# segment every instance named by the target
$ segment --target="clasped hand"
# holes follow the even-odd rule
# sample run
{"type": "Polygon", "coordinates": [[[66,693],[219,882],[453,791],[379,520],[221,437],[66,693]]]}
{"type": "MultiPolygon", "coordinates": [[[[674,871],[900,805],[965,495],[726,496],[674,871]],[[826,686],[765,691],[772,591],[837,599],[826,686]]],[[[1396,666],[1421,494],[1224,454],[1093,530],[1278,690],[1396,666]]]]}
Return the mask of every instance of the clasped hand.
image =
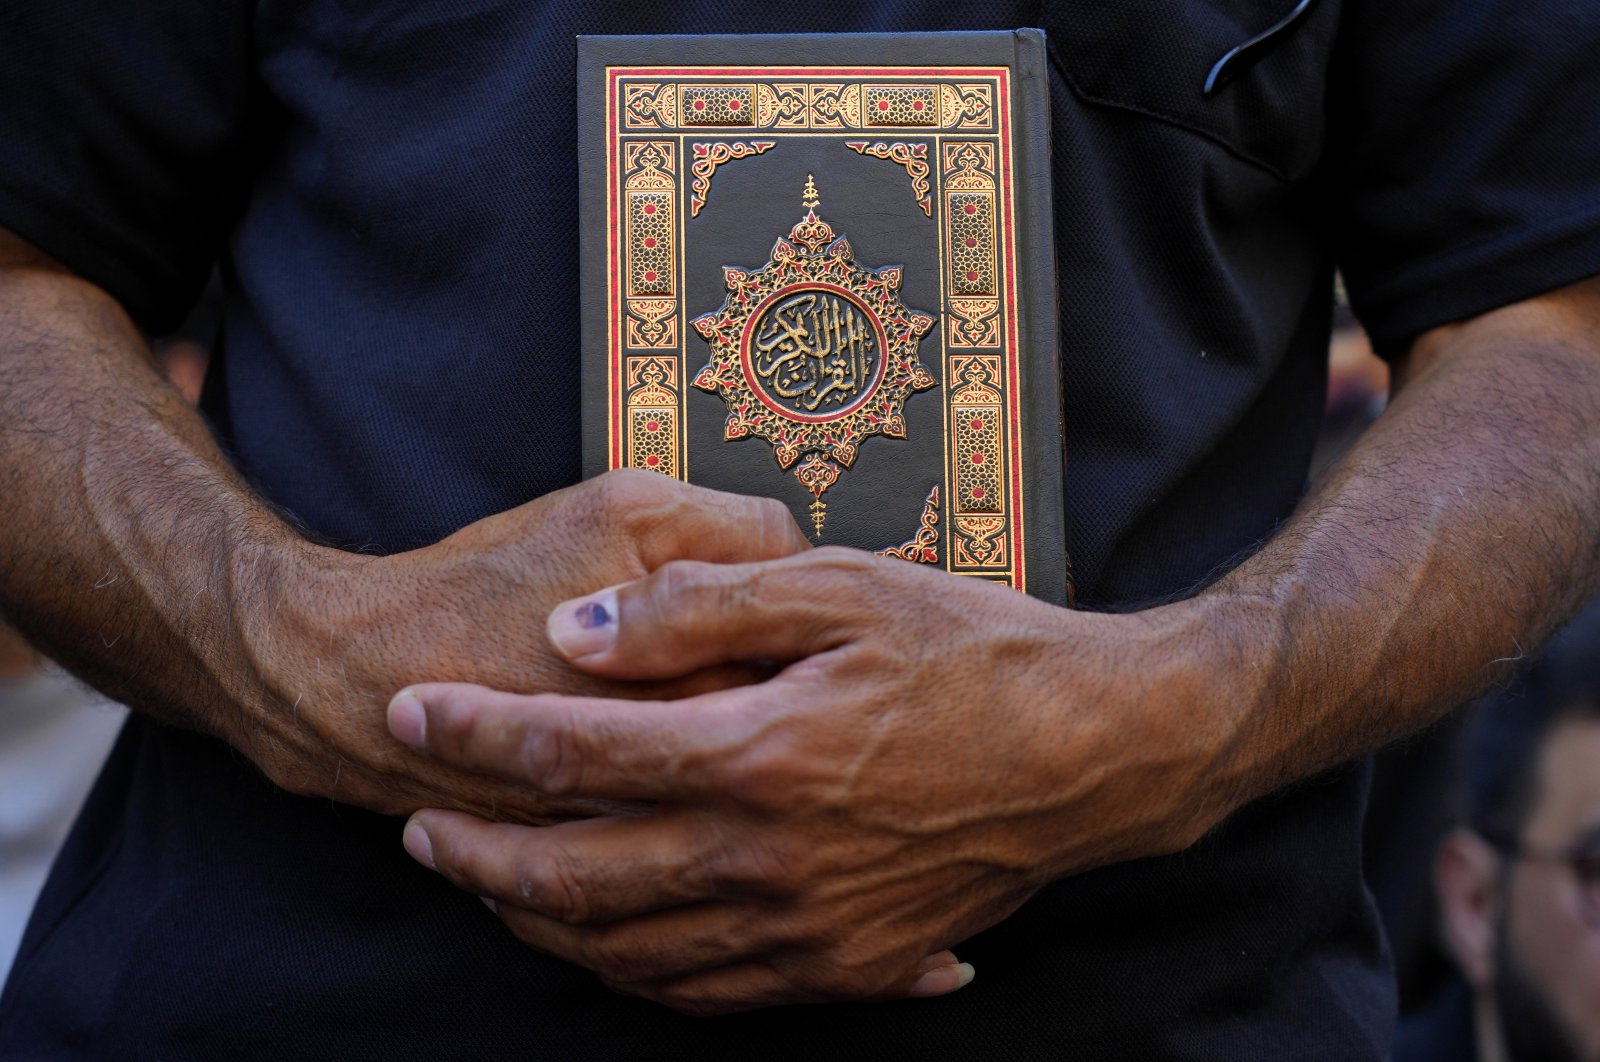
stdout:
{"type": "Polygon", "coordinates": [[[548,620],[551,643],[579,670],[614,680],[664,680],[729,663],[759,661],[781,669],[763,682],[676,699],[645,701],[553,694],[517,695],[464,684],[421,684],[399,692],[389,707],[389,729],[407,744],[453,767],[514,781],[555,797],[641,802],[640,811],[538,828],[491,822],[455,811],[422,810],[408,822],[404,843],[413,856],[487,902],[525,944],[592,969],[610,986],[693,1013],[718,1013],[780,1003],[945,994],[973,976],[947,949],[1007,916],[1047,881],[1091,866],[1186,846],[1214,820],[1193,797],[1202,769],[1169,730],[1174,641],[1153,616],[1089,616],[1055,608],[1001,587],[851,550],[827,548],[750,565],[671,562],[644,578],[557,606],[548,620]]]}

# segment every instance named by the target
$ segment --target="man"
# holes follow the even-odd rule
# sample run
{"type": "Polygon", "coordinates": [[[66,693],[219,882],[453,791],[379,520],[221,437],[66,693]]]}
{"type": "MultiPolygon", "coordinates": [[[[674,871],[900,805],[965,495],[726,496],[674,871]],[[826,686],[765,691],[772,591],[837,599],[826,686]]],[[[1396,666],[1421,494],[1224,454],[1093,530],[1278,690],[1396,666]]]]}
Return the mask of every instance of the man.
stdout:
{"type": "Polygon", "coordinates": [[[1600,613],[1592,609],[1551,643],[1544,657],[1505,692],[1488,701],[1473,724],[1465,824],[1448,835],[1436,855],[1434,875],[1448,938],[1467,985],[1450,988],[1429,1013],[1404,1023],[1396,1052],[1397,1062],[1475,1058],[1482,1062],[1575,1062],[1600,1059],[1600,771],[1600,613]]]}
{"type": "Polygon", "coordinates": [[[1203,85],[1219,57],[1278,22],[1277,3],[880,5],[520,5],[471,0],[372,11],[322,4],[119,5],[78,0],[6,15],[5,256],[1,477],[12,505],[0,599],[41,644],[147,715],[129,727],[44,894],[0,1008],[0,1049],[35,1057],[564,1057],[1064,1054],[1096,1058],[1380,1058],[1388,1046],[1392,989],[1357,860],[1363,769],[1340,765],[1457,702],[1594,590],[1600,527],[1600,204],[1593,195],[1596,10],[1562,3],[1310,3],[1203,85]],[[804,544],[781,508],[624,475],[569,488],[577,470],[572,42],[574,33],[1002,28],[1037,23],[1049,31],[1071,551],[1084,611],[1066,612],[991,586],[804,544]],[[1334,258],[1400,384],[1385,418],[1297,510],[1321,392],[1334,258]],[[217,250],[225,250],[227,337],[203,404],[232,461],[144,365],[142,334],[179,314],[217,250]],[[413,854],[495,905],[494,915],[397,851],[395,814],[428,809],[406,832],[413,854]],[[541,823],[618,807],[654,804],[536,831],[457,815],[541,823]],[[695,1022],[680,1015],[828,1000],[695,1022]]]}

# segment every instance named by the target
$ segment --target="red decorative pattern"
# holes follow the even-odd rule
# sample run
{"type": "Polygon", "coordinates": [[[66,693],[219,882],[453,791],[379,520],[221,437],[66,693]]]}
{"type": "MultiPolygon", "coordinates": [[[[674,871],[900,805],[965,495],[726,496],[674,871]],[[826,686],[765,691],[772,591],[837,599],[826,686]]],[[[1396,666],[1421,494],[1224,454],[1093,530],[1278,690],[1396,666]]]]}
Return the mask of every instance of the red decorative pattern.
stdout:
{"type": "Polygon", "coordinates": [[[630,299],[627,303],[627,345],[632,348],[674,348],[678,345],[677,301],[669,298],[655,299],[630,299]]]}
{"type": "Polygon", "coordinates": [[[758,81],[753,83],[632,81],[624,82],[620,107],[623,127],[632,130],[654,130],[724,128],[837,130],[852,129],[936,129],[993,133],[995,129],[994,82],[988,77],[972,80],[913,83],[866,82],[857,80],[817,81],[758,81]]]}
{"type": "Polygon", "coordinates": [[[950,301],[951,312],[947,317],[947,343],[955,348],[975,348],[998,347],[1001,341],[999,302],[996,298],[952,297],[950,301]]]}
{"type": "Polygon", "coordinates": [[[958,516],[953,520],[956,534],[952,536],[954,561],[957,566],[971,568],[1009,568],[1006,546],[1007,521],[1002,516],[958,516]]]}
{"type": "Polygon", "coordinates": [[[944,144],[945,232],[948,264],[947,278],[952,294],[963,296],[998,295],[996,197],[992,145],[975,142],[958,142],[944,144]]]}
{"type": "MultiPolygon", "coordinates": [[[[787,470],[806,457],[797,474],[814,496],[813,514],[818,537],[822,528],[821,495],[843,469],[853,466],[864,440],[874,435],[905,438],[904,403],[913,392],[930,389],[936,382],[917,356],[920,341],[932,329],[933,317],[906,307],[899,298],[903,275],[900,267],[866,268],[855,262],[848,240],[834,230],[811,208],[786,237],[776,241],[768,263],[752,270],[724,266],[726,296],[723,306],[690,322],[711,347],[711,358],[692,381],[696,387],[723,397],[728,410],[723,436],[729,440],[755,436],[772,444],[778,465],[787,470]],[[858,364],[852,372],[848,404],[837,411],[806,415],[771,400],[752,369],[753,334],[773,308],[811,293],[834,304],[833,329],[839,329],[838,300],[843,299],[870,320],[870,334],[853,333],[857,352],[871,351],[871,371],[858,364]],[[823,476],[823,465],[837,465],[831,476],[823,476]]],[[[809,332],[795,325],[772,342],[786,342],[781,360],[793,366],[806,362],[809,332]]],[[[820,357],[800,377],[819,380],[831,370],[833,382],[815,385],[831,391],[847,368],[842,364],[829,371],[820,357]]]]}
{"type": "Polygon", "coordinates": [[[776,145],[774,141],[734,141],[726,142],[694,143],[690,145],[695,160],[691,166],[692,181],[690,201],[690,217],[696,217],[703,208],[709,195],[712,178],[719,167],[727,162],[762,154],[776,145]]]}
{"type": "Polygon", "coordinates": [[[743,126],[752,127],[758,124],[754,85],[679,85],[678,92],[680,124],[685,127],[723,126],[743,126]]]}
{"type": "Polygon", "coordinates": [[[758,118],[761,128],[788,129],[805,129],[809,122],[808,97],[809,86],[804,83],[775,83],[770,85],[758,86],[758,90],[766,90],[758,96],[758,118]]]}
{"type": "Polygon", "coordinates": [[[993,100],[991,90],[987,84],[977,83],[957,84],[945,83],[940,86],[942,107],[941,120],[944,128],[969,130],[990,129],[993,124],[993,100]]]}
{"type": "Polygon", "coordinates": [[[680,435],[678,429],[678,407],[680,399],[677,384],[677,359],[629,357],[627,409],[628,453],[627,467],[656,472],[677,479],[681,473],[680,435]]]}
{"type": "Polygon", "coordinates": [[[808,87],[808,99],[807,118],[809,127],[815,129],[861,128],[861,86],[857,84],[813,84],[808,87]]]}
{"type": "Polygon", "coordinates": [[[985,141],[945,141],[941,159],[945,214],[946,282],[950,294],[947,339],[948,416],[951,425],[952,487],[951,553],[954,568],[1007,569],[1014,558],[1008,546],[1016,516],[1009,501],[1013,481],[1008,439],[1012,438],[1006,368],[1000,349],[1005,338],[1000,294],[1003,289],[999,252],[1002,240],[998,208],[1000,186],[993,143],[985,141]],[[991,353],[964,353],[977,348],[991,353]]]}
{"type": "MultiPolygon", "coordinates": [[[[734,364],[746,397],[731,397],[718,386],[716,342],[709,363],[696,375],[684,361],[684,239],[695,234],[690,220],[707,208],[715,173],[732,158],[698,168],[694,141],[782,145],[783,134],[830,134],[854,151],[903,166],[917,206],[936,221],[945,325],[941,327],[947,466],[938,490],[945,512],[932,514],[934,561],[956,572],[1019,587],[1024,586],[1023,520],[1020,419],[1016,325],[1010,75],[1003,69],[899,66],[757,68],[633,66],[608,69],[608,251],[611,316],[607,375],[610,394],[608,464],[688,477],[685,434],[705,427],[687,420],[683,380],[715,386],[726,406],[723,437],[767,437],[777,464],[795,476],[812,499],[811,524],[820,538],[830,489],[852,465],[869,435],[905,436],[904,408],[880,405],[898,386],[913,394],[884,352],[904,335],[881,315],[873,299],[831,279],[793,281],[787,294],[768,299],[725,281],[780,267],[778,246],[766,267],[724,270],[724,311],[742,311],[753,328],[797,313],[812,291],[833,326],[873,337],[876,354],[858,357],[851,393],[802,417],[811,404],[782,397],[790,382],[734,364]],[[913,152],[927,171],[894,156],[896,143],[913,152]],[[933,133],[945,134],[928,152],[933,133]]],[[[787,235],[794,262],[825,263],[836,239],[815,208],[787,235]]],[[[928,387],[934,378],[916,364],[928,387]]]]}
{"type": "Polygon", "coordinates": [[[870,127],[892,126],[937,127],[939,122],[938,89],[932,85],[867,85],[862,88],[864,124],[870,127]]]}
{"type": "MultiPolygon", "coordinates": [[[[621,392],[611,428],[620,450],[613,464],[652,471],[674,478],[683,478],[681,356],[680,352],[678,250],[680,243],[678,144],[668,140],[637,139],[620,142],[620,167],[620,230],[612,238],[620,238],[621,290],[613,289],[621,333],[613,341],[613,385],[621,392]],[[642,349],[652,353],[642,356],[622,356],[625,351],[642,349]]],[[[654,107],[666,106],[660,89],[644,98],[654,107]]]]}
{"type": "Polygon", "coordinates": [[[677,126],[677,85],[652,82],[627,84],[624,91],[623,108],[624,125],[630,129],[652,129],[673,128],[677,126]]]}
{"type": "Polygon", "coordinates": [[[938,546],[940,535],[938,527],[939,517],[939,490],[936,484],[926,499],[917,530],[912,538],[898,546],[876,551],[878,555],[893,557],[912,562],[935,565],[939,563],[938,546]]]}
{"type": "Polygon", "coordinates": [[[961,295],[995,295],[997,288],[994,231],[994,193],[990,191],[956,192],[947,192],[947,225],[949,237],[950,275],[952,291],[961,295]]]}
{"type": "Polygon", "coordinates": [[[848,141],[845,145],[860,154],[879,158],[894,162],[905,168],[912,184],[912,192],[925,216],[932,216],[932,199],[929,188],[930,167],[927,160],[927,147],[925,143],[884,142],[848,141]]]}
{"type": "Polygon", "coordinates": [[[635,141],[627,144],[624,183],[626,202],[625,249],[627,260],[628,294],[632,296],[669,296],[676,292],[675,156],[676,144],[660,141],[635,141]]]}
{"type": "Polygon", "coordinates": [[[952,429],[957,513],[1000,514],[1004,509],[1003,455],[1001,447],[1003,415],[1000,393],[988,382],[997,366],[989,358],[969,357],[952,366],[958,382],[951,392],[949,402],[952,429]]]}
{"type": "Polygon", "coordinates": [[[823,493],[838,480],[841,473],[840,465],[811,453],[795,471],[796,478],[814,497],[809,509],[814,529],[813,536],[820,538],[825,524],[826,504],[822,499],[823,493]]]}

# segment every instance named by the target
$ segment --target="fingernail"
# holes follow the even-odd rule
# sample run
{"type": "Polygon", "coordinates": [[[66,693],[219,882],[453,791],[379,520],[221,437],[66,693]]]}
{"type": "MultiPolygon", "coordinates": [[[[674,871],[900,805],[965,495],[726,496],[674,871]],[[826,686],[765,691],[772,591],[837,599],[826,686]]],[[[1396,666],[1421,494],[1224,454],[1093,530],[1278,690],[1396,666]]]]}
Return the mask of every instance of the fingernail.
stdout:
{"type": "Polygon", "coordinates": [[[403,834],[403,845],[407,852],[417,861],[430,869],[435,869],[430,839],[422,826],[414,819],[406,824],[403,834]]]}
{"type": "Polygon", "coordinates": [[[407,688],[395,695],[387,708],[387,724],[390,731],[397,739],[414,748],[422,748],[425,743],[426,715],[423,705],[411,689],[407,688]]]}
{"type": "Polygon", "coordinates": [[[914,983],[909,993],[910,997],[930,997],[950,994],[969,984],[975,976],[974,967],[968,963],[960,963],[941,967],[925,973],[914,983]]]}
{"type": "Polygon", "coordinates": [[[565,602],[555,608],[550,615],[547,625],[548,634],[552,643],[563,656],[574,660],[608,650],[614,642],[617,633],[618,611],[615,591],[607,590],[586,598],[565,602]]]}

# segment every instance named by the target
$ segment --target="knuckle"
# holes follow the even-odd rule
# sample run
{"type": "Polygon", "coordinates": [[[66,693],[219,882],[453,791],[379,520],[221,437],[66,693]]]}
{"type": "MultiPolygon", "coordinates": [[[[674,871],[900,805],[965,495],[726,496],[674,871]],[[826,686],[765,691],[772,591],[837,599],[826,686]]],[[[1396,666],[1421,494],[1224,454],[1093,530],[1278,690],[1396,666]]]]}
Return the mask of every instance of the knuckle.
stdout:
{"type": "Polygon", "coordinates": [[[717,768],[715,782],[732,800],[758,813],[773,814],[792,814],[798,809],[815,809],[832,804],[836,797],[837,784],[794,738],[783,732],[764,735],[736,754],[725,758],[717,768]]]}
{"type": "MultiPolygon", "coordinates": [[[[816,877],[817,859],[813,851],[805,847],[778,844],[768,841],[757,841],[726,852],[720,857],[718,869],[719,879],[739,891],[772,899],[791,899],[800,895],[816,877]]],[[[792,927],[768,927],[789,942],[799,931],[792,927]]]]}
{"type": "Polygon", "coordinates": [[[648,957],[627,944],[624,938],[601,928],[586,934],[580,947],[584,965],[608,981],[623,985],[635,984],[651,979],[656,972],[648,957]]]}
{"type": "Polygon", "coordinates": [[[834,545],[817,547],[811,556],[818,565],[838,574],[856,577],[862,577],[875,574],[881,567],[880,561],[872,554],[862,550],[834,545]]]}
{"type": "Polygon", "coordinates": [[[702,591],[713,575],[712,566],[703,562],[687,560],[672,560],[658,568],[650,577],[647,584],[651,601],[659,608],[669,605],[680,607],[691,602],[693,596],[702,591]]]}
{"type": "Polygon", "coordinates": [[[873,606],[888,594],[888,588],[882,585],[887,576],[886,566],[915,567],[898,561],[889,561],[862,550],[838,546],[823,546],[806,555],[807,577],[819,599],[832,601],[849,600],[858,608],[873,606]]]}
{"type": "Polygon", "coordinates": [[[659,499],[670,482],[661,476],[634,469],[614,469],[594,479],[595,488],[604,502],[622,508],[628,508],[635,504],[648,504],[659,499]]]}
{"type": "Polygon", "coordinates": [[[687,617],[697,617],[701,622],[730,615],[748,598],[749,590],[742,580],[732,577],[716,565],[692,560],[673,560],[661,566],[648,579],[645,598],[651,617],[660,631],[670,630],[687,617]]]}
{"type": "Polygon", "coordinates": [[[785,793],[784,776],[788,771],[788,756],[780,750],[776,751],[770,748],[771,742],[762,742],[756,747],[743,750],[735,755],[727,757],[714,767],[715,775],[712,781],[721,791],[738,804],[758,811],[771,810],[775,806],[789,803],[785,793]]]}
{"type": "Polygon", "coordinates": [[[578,924],[589,920],[593,913],[591,902],[570,857],[558,849],[541,853],[540,857],[527,859],[521,864],[517,882],[518,893],[525,906],[555,920],[570,924],[578,924]]]}
{"type": "Polygon", "coordinates": [[[640,534],[656,524],[662,506],[670,504],[676,483],[658,474],[630,469],[616,469],[608,472],[591,481],[593,515],[606,525],[630,534],[640,534]]]}
{"type": "Polygon", "coordinates": [[[775,498],[764,496],[753,496],[749,499],[752,506],[754,515],[757,520],[778,525],[793,523],[788,506],[775,498]]]}
{"type": "Polygon", "coordinates": [[[464,690],[452,688],[436,695],[429,706],[427,725],[429,744],[439,751],[449,754],[459,754],[469,745],[477,732],[478,715],[475,700],[464,690]]]}
{"type": "Polygon", "coordinates": [[[761,542],[766,548],[763,552],[790,552],[797,546],[805,542],[805,536],[795,521],[789,506],[774,498],[766,497],[755,497],[751,499],[753,521],[759,532],[761,542]]]}
{"type": "Polygon", "coordinates": [[[581,791],[583,784],[583,758],[578,739],[569,723],[558,722],[548,727],[528,728],[521,734],[518,758],[530,783],[542,792],[552,796],[570,796],[581,791]]]}

